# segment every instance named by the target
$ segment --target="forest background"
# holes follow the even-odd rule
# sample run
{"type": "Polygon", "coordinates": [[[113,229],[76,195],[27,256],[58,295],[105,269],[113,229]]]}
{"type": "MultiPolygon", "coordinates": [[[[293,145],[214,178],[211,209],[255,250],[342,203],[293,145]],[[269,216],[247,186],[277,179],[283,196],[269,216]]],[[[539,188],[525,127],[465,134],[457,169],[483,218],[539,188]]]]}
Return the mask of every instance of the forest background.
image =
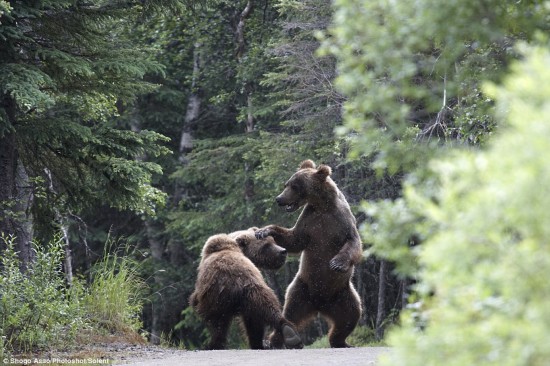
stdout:
{"type": "MultiPolygon", "coordinates": [[[[404,349],[395,356],[421,365],[431,353],[414,351],[436,345],[444,361],[457,351],[466,363],[502,362],[510,347],[531,364],[545,359],[550,316],[541,306],[549,293],[547,282],[538,277],[549,268],[546,207],[549,176],[544,160],[550,139],[546,114],[550,94],[548,36],[550,1],[398,1],[320,0],[236,1],[118,0],[0,1],[0,223],[2,260],[0,322],[2,353],[72,341],[85,329],[101,328],[108,332],[141,331],[152,343],[163,341],[199,349],[208,338],[204,328],[188,305],[202,246],[209,235],[273,223],[292,226],[297,217],[283,213],[273,202],[284,182],[306,157],[333,167],[333,177],[351,204],[364,237],[365,259],[356,269],[354,279],[365,309],[355,336],[358,344],[383,339],[386,326],[400,322],[405,326],[389,340],[404,349]],[[533,265],[539,272],[524,275],[533,265]],[[520,341],[529,332],[529,343],[520,341]],[[530,319],[529,327],[518,319],[530,319]]],[[[290,258],[281,271],[264,271],[265,279],[281,299],[297,268],[297,258],[290,258]]],[[[319,318],[303,336],[308,344],[326,333],[326,325],[319,318]]],[[[232,346],[239,346],[240,338],[233,333],[232,346]]]]}

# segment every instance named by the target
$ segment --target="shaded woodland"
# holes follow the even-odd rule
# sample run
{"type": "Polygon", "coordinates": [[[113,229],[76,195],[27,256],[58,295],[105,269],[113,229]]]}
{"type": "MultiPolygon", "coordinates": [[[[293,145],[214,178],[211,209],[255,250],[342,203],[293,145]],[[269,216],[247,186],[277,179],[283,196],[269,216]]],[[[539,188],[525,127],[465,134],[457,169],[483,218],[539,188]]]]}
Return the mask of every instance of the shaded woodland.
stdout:
{"type": "MultiPolygon", "coordinates": [[[[483,151],[506,122],[495,106],[495,98],[484,90],[486,83],[501,84],[514,61],[524,57],[518,43],[548,45],[548,2],[450,1],[441,6],[434,0],[416,2],[293,0],[191,1],[45,0],[0,2],[0,234],[0,251],[15,254],[20,273],[27,274],[56,241],[65,287],[94,283],[95,265],[112,255],[130,259],[141,287],[138,329],[152,343],[164,342],[200,349],[208,339],[203,326],[188,306],[188,298],[193,289],[200,251],[209,235],[275,223],[291,227],[299,214],[286,214],[273,200],[302,160],[309,159],[332,166],[334,179],[352,207],[364,239],[364,261],[355,269],[354,282],[365,307],[360,323],[364,342],[384,339],[385,328],[398,324],[401,309],[424,307],[416,285],[421,277],[417,250],[446,226],[426,216],[417,196],[439,205],[445,180],[434,170],[430,161],[462,151],[483,151]]],[[[291,257],[280,271],[263,271],[267,282],[281,300],[298,267],[298,257],[291,257]]],[[[307,345],[327,333],[327,325],[318,318],[304,335],[307,345]]],[[[239,346],[239,336],[233,335],[233,346],[239,346]]]]}

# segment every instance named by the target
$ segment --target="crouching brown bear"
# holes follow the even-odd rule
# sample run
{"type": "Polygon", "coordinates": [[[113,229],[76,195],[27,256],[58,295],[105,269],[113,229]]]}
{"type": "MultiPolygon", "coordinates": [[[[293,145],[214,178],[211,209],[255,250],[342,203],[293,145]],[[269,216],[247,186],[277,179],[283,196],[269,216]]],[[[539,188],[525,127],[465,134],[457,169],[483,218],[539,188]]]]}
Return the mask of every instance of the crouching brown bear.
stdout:
{"type": "MultiPolygon", "coordinates": [[[[354,265],[358,264],[362,256],[362,246],[356,226],[356,221],[344,196],[330,177],[332,168],[323,164],[317,168],[312,160],[305,160],[300,166],[298,171],[286,182],[283,192],[276,198],[276,202],[288,212],[295,212],[299,207],[305,206],[293,228],[289,229],[274,225],[270,225],[255,232],[257,238],[273,237],[276,243],[292,253],[302,253],[298,272],[286,292],[283,316],[294,324],[300,329],[319,312],[330,324],[329,339],[331,347],[349,347],[345,340],[356,326],[361,314],[361,301],[351,281],[354,265]]],[[[276,329],[270,338],[272,348],[281,348],[283,341],[283,334],[276,329]]]]}
{"type": "Polygon", "coordinates": [[[208,349],[221,349],[225,347],[227,335],[232,319],[241,315],[251,349],[262,349],[265,327],[270,326],[281,336],[282,342],[287,348],[303,348],[300,337],[294,326],[282,316],[282,307],[273,291],[268,287],[256,265],[263,268],[275,269],[281,267],[286,259],[286,250],[276,245],[272,237],[257,239],[253,228],[229,234],[214,235],[207,240],[202,251],[195,290],[190,297],[190,304],[204,320],[211,336],[208,349]]]}

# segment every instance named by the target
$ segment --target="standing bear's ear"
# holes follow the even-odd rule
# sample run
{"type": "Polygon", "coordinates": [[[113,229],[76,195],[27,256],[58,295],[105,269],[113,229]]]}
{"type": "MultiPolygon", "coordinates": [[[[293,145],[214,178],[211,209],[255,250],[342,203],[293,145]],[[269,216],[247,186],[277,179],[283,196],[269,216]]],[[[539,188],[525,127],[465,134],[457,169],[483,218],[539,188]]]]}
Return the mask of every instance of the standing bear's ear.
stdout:
{"type": "Polygon", "coordinates": [[[322,165],[319,166],[316,173],[315,174],[318,179],[322,181],[325,181],[327,177],[331,175],[332,172],[330,167],[322,164],[322,165]]]}
{"type": "Polygon", "coordinates": [[[316,166],[314,162],[313,161],[308,159],[302,162],[299,167],[300,170],[308,168],[315,169],[316,166]]]}

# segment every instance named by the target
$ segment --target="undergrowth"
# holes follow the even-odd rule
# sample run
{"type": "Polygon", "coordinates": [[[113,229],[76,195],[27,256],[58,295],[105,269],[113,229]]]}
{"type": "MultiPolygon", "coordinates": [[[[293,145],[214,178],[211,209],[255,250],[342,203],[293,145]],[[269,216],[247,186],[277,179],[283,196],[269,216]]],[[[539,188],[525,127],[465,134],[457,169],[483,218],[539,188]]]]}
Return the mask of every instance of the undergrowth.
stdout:
{"type": "Polygon", "coordinates": [[[87,334],[136,334],[140,327],[139,316],[141,309],[140,291],[142,284],[136,275],[134,263],[125,257],[111,254],[107,255],[94,268],[91,284],[87,285],[84,280],[75,278],[70,287],[66,283],[62,265],[64,257],[63,240],[57,239],[42,245],[34,243],[33,248],[36,254],[36,260],[25,272],[21,272],[19,259],[11,237],[2,237],[5,249],[0,260],[0,360],[13,353],[25,353],[41,350],[64,349],[72,346],[83,338],[78,335],[87,334]]]}
{"type": "Polygon", "coordinates": [[[142,308],[142,297],[145,284],[137,272],[137,263],[127,255],[105,253],[103,260],[93,267],[93,280],[89,286],[83,301],[87,314],[94,325],[115,332],[132,334],[138,331],[142,326],[140,316],[142,308]]]}
{"type": "MultiPolygon", "coordinates": [[[[365,326],[357,326],[351,334],[350,334],[346,340],[350,345],[354,347],[377,346],[383,346],[384,343],[376,340],[375,332],[372,328],[365,326]]],[[[319,348],[330,348],[329,340],[327,334],[305,347],[314,349],[319,348]]]]}

